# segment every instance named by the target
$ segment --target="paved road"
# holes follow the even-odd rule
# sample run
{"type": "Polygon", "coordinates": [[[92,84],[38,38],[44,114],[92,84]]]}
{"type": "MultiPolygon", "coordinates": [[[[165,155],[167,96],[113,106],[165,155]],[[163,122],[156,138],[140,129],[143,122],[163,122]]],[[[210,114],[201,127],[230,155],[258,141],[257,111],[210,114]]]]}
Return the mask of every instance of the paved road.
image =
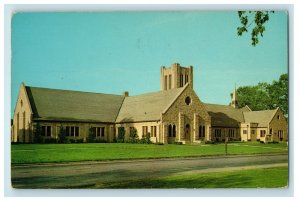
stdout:
{"type": "Polygon", "coordinates": [[[105,186],[107,183],[128,181],[140,179],[145,179],[162,176],[185,174],[193,172],[205,173],[206,172],[242,169],[251,169],[257,167],[269,167],[287,165],[288,161],[288,154],[268,154],[268,155],[215,157],[201,157],[169,159],[138,160],[118,161],[86,162],[80,162],[57,164],[22,165],[13,165],[11,169],[12,173],[12,183],[14,188],[69,188],[98,187],[105,186]]]}

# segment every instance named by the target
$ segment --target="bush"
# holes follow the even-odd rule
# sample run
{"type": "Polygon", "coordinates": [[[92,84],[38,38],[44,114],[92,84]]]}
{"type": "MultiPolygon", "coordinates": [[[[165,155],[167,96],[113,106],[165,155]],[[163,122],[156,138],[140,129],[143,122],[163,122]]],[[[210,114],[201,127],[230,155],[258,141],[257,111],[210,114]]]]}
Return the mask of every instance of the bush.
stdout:
{"type": "Polygon", "coordinates": [[[138,140],[139,142],[137,131],[135,127],[134,129],[130,130],[128,143],[138,143],[138,140]]]}
{"type": "Polygon", "coordinates": [[[164,143],[160,142],[158,142],[154,144],[158,145],[164,145],[164,143]]]}
{"type": "Polygon", "coordinates": [[[92,128],[90,128],[89,130],[88,139],[87,137],[87,142],[91,143],[94,142],[95,142],[96,138],[96,134],[94,129],[92,128]]]}
{"type": "Polygon", "coordinates": [[[118,130],[118,136],[116,140],[117,143],[124,143],[125,141],[125,131],[124,127],[119,127],[118,130]]]}
{"type": "Polygon", "coordinates": [[[183,142],[176,142],[176,140],[173,144],[179,145],[183,145],[183,142]]]}
{"type": "Polygon", "coordinates": [[[95,141],[93,142],[98,143],[106,143],[108,142],[104,139],[95,139],[95,141]]]}
{"type": "Polygon", "coordinates": [[[44,143],[57,143],[57,139],[55,138],[46,138],[44,141],[44,143]]]}
{"type": "Polygon", "coordinates": [[[62,143],[68,143],[68,138],[67,140],[65,130],[62,125],[61,127],[60,125],[59,136],[58,134],[59,138],[59,142],[62,143]]]}
{"type": "Polygon", "coordinates": [[[205,141],[205,144],[215,144],[215,142],[213,141],[205,141]]]}
{"type": "Polygon", "coordinates": [[[42,127],[41,127],[39,122],[37,122],[37,123],[34,127],[34,143],[43,143],[42,131],[42,127]]]}
{"type": "Polygon", "coordinates": [[[142,136],[141,141],[140,139],[139,143],[144,144],[151,144],[152,143],[150,139],[150,133],[148,132],[147,134],[142,136]]]}
{"type": "Polygon", "coordinates": [[[77,139],[75,138],[71,138],[67,140],[69,141],[67,142],[72,143],[83,143],[83,139],[81,138],[77,139]]]}

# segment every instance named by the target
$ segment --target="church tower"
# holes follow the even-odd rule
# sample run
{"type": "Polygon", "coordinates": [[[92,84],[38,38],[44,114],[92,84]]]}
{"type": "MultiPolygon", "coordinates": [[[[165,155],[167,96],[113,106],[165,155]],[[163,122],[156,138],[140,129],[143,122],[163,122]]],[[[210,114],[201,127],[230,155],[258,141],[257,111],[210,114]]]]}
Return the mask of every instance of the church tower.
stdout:
{"type": "Polygon", "coordinates": [[[160,75],[161,73],[160,82],[160,86],[161,90],[169,90],[171,89],[183,87],[188,83],[193,87],[193,66],[183,67],[182,65],[181,67],[179,63],[175,63],[168,67],[163,66],[162,65],[160,75]]]}
{"type": "Polygon", "coordinates": [[[239,107],[238,106],[237,103],[238,105],[238,97],[237,96],[236,85],[235,88],[233,92],[232,94],[231,92],[231,101],[230,105],[235,108],[239,107]]]}

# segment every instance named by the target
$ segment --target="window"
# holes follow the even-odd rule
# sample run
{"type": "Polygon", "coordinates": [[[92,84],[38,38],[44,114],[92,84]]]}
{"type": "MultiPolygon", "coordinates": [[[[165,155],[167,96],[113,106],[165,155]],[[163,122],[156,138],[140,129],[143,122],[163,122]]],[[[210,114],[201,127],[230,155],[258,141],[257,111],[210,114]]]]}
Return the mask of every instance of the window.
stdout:
{"type": "Polygon", "coordinates": [[[228,137],[233,138],[234,138],[234,136],[235,130],[233,129],[229,129],[228,133],[228,137]]]}
{"type": "Polygon", "coordinates": [[[215,137],[221,137],[221,129],[215,129],[215,137]]]}
{"type": "Polygon", "coordinates": [[[256,134],[256,131],[255,130],[251,130],[251,134],[256,134]]]}
{"type": "MultiPolygon", "coordinates": [[[[104,136],[105,131],[105,127],[94,127],[92,128],[94,133],[95,133],[96,137],[104,137],[105,135],[104,136]]],[[[75,136],[79,136],[79,126],[78,128],[77,126],[78,130],[78,131],[75,132],[75,136]]]]}
{"type": "Polygon", "coordinates": [[[180,87],[183,87],[183,74],[180,74],[180,87]]]}
{"type": "Polygon", "coordinates": [[[171,89],[172,77],[173,76],[169,75],[169,89],[171,89]]]}
{"type": "Polygon", "coordinates": [[[69,136],[76,137],[74,136],[78,137],[79,135],[79,127],[77,126],[66,126],[66,136],[69,136]]]}
{"type": "Polygon", "coordinates": [[[22,100],[20,101],[21,107],[23,107],[23,101],[22,100]]]}
{"type": "Polygon", "coordinates": [[[144,133],[142,133],[145,137],[148,132],[148,127],[147,126],[143,126],[142,128],[143,132],[144,133]]]}
{"type": "Polygon", "coordinates": [[[278,136],[282,142],[283,136],[283,130],[278,130],[278,136]]]}
{"type": "Polygon", "coordinates": [[[186,75],[186,82],[184,83],[188,83],[188,75],[186,75]]]}
{"type": "Polygon", "coordinates": [[[51,137],[51,126],[41,126],[42,130],[42,136],[49,137],[51,137]]]}
{"type": "Polygon", "coordinates": [[[165,76],[164,83],[164,90],[167,90],[167,76],[165,76]]]}
{"type": "Polygon", "coordinates": [[[260,130],[260,137],[265,137],[266,131],[267,130],[260,130]]]}
{"type": "Polygon", "coordinates": [[[173,137],[176,137],[176,127],[177,126],[173,125],[173,137]]]}
{"type": "Polygon", "coordinates": [[[247,134],[247,130],[243,130],[243,134],[247,134]]]}
{"type": "Polygon", "coordinates": [[[156,137],[156,126],[151,126],[151,137],[156,137]]]}
{"type": "Polygon", "coordinates": [[[204,138],[205,136],[205,126],[199,126],[199,138],[204,138]]]}
{"type": "Polygon", "coordinates": [[[172,125],[169,125],[168,128],[168,137],[172,137],[172,125]]]}
{"type": "Polygon", "coordinates": [[[191,99],[188,95],[185,99],[185,103],[188,105],[190,105],[191,101],[191,99]]]}
{"type": "Polygon", "coordinates": [[[280,119],[280,115],[277,115],[277,119],[280,119]]]}
{"type": "Polygon", "coordinates": [[[269,132],[270,135],[272,135],[272,127],[269,132]]]}

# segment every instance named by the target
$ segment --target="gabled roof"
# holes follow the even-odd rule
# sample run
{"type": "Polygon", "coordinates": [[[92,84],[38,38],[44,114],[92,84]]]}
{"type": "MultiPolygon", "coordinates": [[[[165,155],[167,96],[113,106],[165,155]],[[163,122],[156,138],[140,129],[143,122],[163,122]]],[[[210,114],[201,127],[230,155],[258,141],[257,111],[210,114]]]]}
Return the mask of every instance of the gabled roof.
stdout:
{"type": "Polygon", "coordinates": [[[157,92],[144,94],[136,96],[132,96],[126,97],[124,101],[119,114],[116,121],[118,123],[123,122],[127,122],[150,121],[155,121],[160,120],[162,114],[175,100],[187,87],[180,88],[157,92]]]}
{"type": "Polygon", "coordinates": [[[86,121],[105,122],[115,122],[116,119],[121,106],[125,96],[98,93],[84,92],[65,90],[32,87],[26,86],[26,90],[28,95],[35,119],[46,120],[58,120],[79,121],[88,122],[86,121]]]}
{"type": "Polygon", "coordinates": [[[244,119],[243,114],[241,109],[236,109],[231,106],[226,105],[210,104],[205,103],[205,109],[206,107],[208,113],[211,117],[211,124],[212,126],[221,127],[239,127],[240,122],[244,122],[244,119]]]}
{"type": "Polygon", "coordinates": [[[279,108],[273,110],[269,110],[255,111],[247,112],[243,112],[245,120],[245,122],[254,123],[258,123],[258,127],[268,127],[269,122],[271,121],[278,109],[279,108]]]}

